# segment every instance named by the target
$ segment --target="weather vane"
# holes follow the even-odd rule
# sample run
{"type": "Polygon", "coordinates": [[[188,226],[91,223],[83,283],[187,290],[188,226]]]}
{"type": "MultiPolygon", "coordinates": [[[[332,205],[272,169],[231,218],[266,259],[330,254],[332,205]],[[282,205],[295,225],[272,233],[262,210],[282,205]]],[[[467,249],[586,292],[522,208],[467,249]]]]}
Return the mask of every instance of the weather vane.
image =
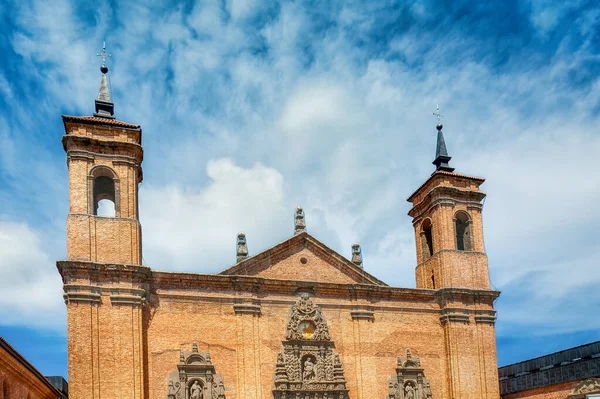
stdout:
{"type": "Polygon", "coordinates": [[[101,70],[105,73],[103,69],[107,69],[105,70],[108,71],[108,69],[106,66],[106,57],[110,57],[112,55],[107,53],[106,52],[105,42],[104,40],[103,45],[102,53],[97,53],[97,57],[98,56],[102,57],[102,63],[101,70]]]}
{"type": "Polygon", "coordinates": [[[441,118],[445,116],[440,112],[439,104],[437,104],[437,107],[436,112],[433,113],[433,115],[437,116],[438,124],[439,125],[441,125],[441,118]]]}

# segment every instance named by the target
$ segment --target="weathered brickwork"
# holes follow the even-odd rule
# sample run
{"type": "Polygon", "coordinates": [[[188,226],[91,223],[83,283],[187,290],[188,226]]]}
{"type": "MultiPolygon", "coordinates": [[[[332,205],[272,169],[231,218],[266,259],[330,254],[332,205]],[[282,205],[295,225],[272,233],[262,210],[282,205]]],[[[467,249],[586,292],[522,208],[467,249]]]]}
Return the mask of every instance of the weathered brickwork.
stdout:
{"type": "Polygon", "coordinates": [[[36,369],[21,355],[0,336],[0,399],[56,399],[61,398],[62,394],[36,369]]]}
{"type": "Polygon", "coordinates": [[[493,303],[499,293],[489,290],[487,259],[483,249],[480,202],[484,195],[477,190],[484,180],[438,171],[410,198],[418,245],[421,249],[420,225],[427,217],[433,221],[434,255],[425,260],[418,249],[417,289],[390,287],[363,269],[312,237],[297,220],[295,234],[287,240],[253,257],[240,256],[238,263],[216,275],[160,272],[141,265],[141,231],[137,215],[137,185],[141,179],[141,129],[121,126],[119,121],[107,121],[105,125],[66,118],[64,144],[67,151],[71,192],[71,209],[67,224],[68,259],[57,263],[63,282],[68,313],[70,398],[165,398],[170,389],[191,389],[190,384],[177,387],[170,378],[191,348],[210,355],[210,363],[222,378],[227,399],[272,399],[278,356],[282,351],[291,306],[297,302],[300,294],[306,293],[321,310],[343,369],[349,399],[385,399],[390,391],[390,377],[395,375],[399,358],[409,351],[419,360],[434,399],[499,398],[494,326],[495,316],[493,303]],[[111,178],[115,188],[116,218],[94,216],[94,182],[98,171],[111,178]],[[459,209],[470,213],[469,251],[457,250],[453,218],[459,209]],[[440,198],[445,204],[432,203],[440,198]]]}

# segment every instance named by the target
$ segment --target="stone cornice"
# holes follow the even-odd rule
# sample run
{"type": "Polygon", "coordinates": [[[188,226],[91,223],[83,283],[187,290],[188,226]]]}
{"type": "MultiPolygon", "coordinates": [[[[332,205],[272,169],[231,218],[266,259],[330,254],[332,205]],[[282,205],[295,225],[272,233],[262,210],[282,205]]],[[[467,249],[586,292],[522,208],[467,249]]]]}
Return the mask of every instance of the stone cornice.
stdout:
{"type": "Polygon", "coordinates": [[[130,166],[139,167],[141,166],[141,163],[134,157],[126,155],[114,154],[103,154],[85,150],[77,149],[72,149],[67,152],[67,160],[76,159],[81,160],[92,161],[95,159],[108,159],[112,160],[114,164],[125,164],[130,166]]]}
{"type": "Polygon", "coordinates": [[[434,208],[440,206],[453,206],[457,204],[464,204],[474,209],[482,209],[480,202],[486,195],[485,193],[471,189],[462,189],[454,187],[444,186],[436,186],[429,191],[427,196],[424,197],[423,200],[413,206],[408,215],[414,218],[418,218],[422,214],[430,211],[434,208]]]}
{"type": "MultiPolygon", "coordinates": [[[[139,163],[141,163],[143,159],[143,150],[140,144],[123,141],[112,140],[108,138],[106,139],[101,139],[93,137],[67,134],[62,137],[63,148],[68,154],[72,151],[83,152],[85,147],[89,153],[101,155],[104,154],[100,151],[96,152],[88,150],[93,146],[104,147],[109,148],[109,153],[118,153],[120,151],[127,153],[132,154],[134,159],[139,163]]],[[[123,156],[127,155],[119,154],[123,156]]]]}
{"type": "Polygon", "coordinates": [[[436,291],[436,297],[442,308],[444,308],[446,303],[462,302],[465,303],[483,303],[491,306],[495,300],[500,295],[500,291],[477,289],[454,287],[443,288],[436,291]]]}
{"type": "Polygon", "coordinates": [[[69,284],[77,279],[85,279],[96,283],[103,282],[121,281],[125,280],[133,283],[146,284],[150,278],[151,272],[150,268],[146,266],[127,264],[111,264],[77,260],[64,260],[55,262],[59,271],[63,279],[63,284],[69,284]]]}
{"type": "Polygon", "coordinates": [[[496,291],[464,288],[445,288],[436,290],[357,284],[322,283],[261,278],[253,276],[218,275],[153,271],[146,266],[119,264],[107,264],[79,261],[58,261],[57,266],[63,278],[66,301],[98,303],[102,294],[110,295],[111,303],[144,305],[146,296],[153,303],[164,299],[180,301],[212,300],[232,304],[236,313],[249,313],[260,314],[261,303],[289,303],[284,300],[272,300],[267,298],[274,295],[296,297],[299,292],[309,292],[326,300],[321,306],[329,308],[328,300],[340,299],[346,302],[353,318],[372,318],[379,311],[394,310],[424,312],[442,312],[446,320],[454,320],[456,314],[472,314],[476,323],[492,323],[495,318],[493,303],[500,293],[496,291]],[[116,281],[131,283],[131,287],[116,286],[116,281]],[[87,285],[78,282],[89,281],[87,285]]]}
{"type": "Polygon", "coordinates": [[[423,184],[416,189],[414,193],[410,195],[407,201],[411,203],[415,196],[419,194],[425,187],[435,179],[443,179],[444,176],[452,178],[459,180],[466,180],[475,182],[477,186],[481,185],[485,180],[484,178],[477,177],[460,174],[451,172],[439,171],[435,171],[423,184]]]}

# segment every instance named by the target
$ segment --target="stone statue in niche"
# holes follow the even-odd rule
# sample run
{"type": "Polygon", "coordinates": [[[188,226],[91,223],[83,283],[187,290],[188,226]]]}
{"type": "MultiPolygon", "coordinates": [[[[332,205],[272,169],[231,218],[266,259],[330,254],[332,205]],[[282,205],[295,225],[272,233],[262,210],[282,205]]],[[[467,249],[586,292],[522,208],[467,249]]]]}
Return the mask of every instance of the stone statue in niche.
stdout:
{"type": "Polygon", "coordinates": [[[316,378],[315,369],[315,364],[312,358],[311,357],[307,357],[304,363],[303,380],[306,381],[311,381],[315,379],[316,378]]]}
{"type": "Polygon", "coordinates": [[[273,392],[273,399],[307,398],[314,399],[348,399],[348,393],[342,365],[339,355],[334,352],[335,347],[320,308],[313,301],[308,293],[302,293],[295,304],[291,306],[290,313],[285,334],[285,339],[282,343],[283,349],[277,356],[277,360],[275,368],[275,385],[273,392]]]}
{"type": "Polygon", "coordinates": [[[190,389],[190,399],[202,399],[203,397],[202,391],[202,387],[200,386],[198,381],[196,379],[190,389]]]}
{"type": "Polygon", "coordinates": [[[411,383],[409,382],[408,382],[405,387],[405,399],[415,399],[415,390],[411,383]]]}
{"type": "Polygon", "coordinates": [[[222,376],[216,373],[215,366],[212,364],[209,352],[199,352],[197,344],[193,342],[191,351],[180,351],[179,362],[176,368],[170,373],[168,381],[166,399],[226,399],[224,382],[222,376]]]}
{"type": "Polygon", "coordinates": [[[396,375],[390,377],[389,381],[388,394],[387,399],[431,399],[432,395],[429,382],[424,375],[424,369],[421,367],[420,358],[412,355],[410,349],[407,349],[405,358],[401,356],[397,358],[397,362],[396,375]]]}

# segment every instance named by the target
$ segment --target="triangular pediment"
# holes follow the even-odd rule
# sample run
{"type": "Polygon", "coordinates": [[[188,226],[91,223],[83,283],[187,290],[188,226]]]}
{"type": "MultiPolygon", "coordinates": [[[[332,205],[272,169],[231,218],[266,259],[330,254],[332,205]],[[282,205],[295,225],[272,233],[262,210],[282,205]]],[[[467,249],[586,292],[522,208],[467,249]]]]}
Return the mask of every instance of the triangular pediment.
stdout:
{"type": "Polygon", "coordinates": [[[351,284],[367,284],[385,286],[387,285],[347,259],[322,243],[306,232],[302,232],[264,251],[246,259],[218,274],[225,275],[241,275],[297,281],[306,281],[322,283],[351,284]]]}

